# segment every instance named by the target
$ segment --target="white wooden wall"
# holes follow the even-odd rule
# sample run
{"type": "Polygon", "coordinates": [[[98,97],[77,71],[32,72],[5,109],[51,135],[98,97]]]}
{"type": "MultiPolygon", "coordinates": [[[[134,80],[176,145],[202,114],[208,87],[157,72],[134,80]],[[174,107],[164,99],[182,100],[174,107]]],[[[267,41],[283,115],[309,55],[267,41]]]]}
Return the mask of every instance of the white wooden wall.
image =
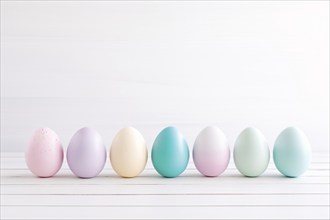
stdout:
{"type": "Polygon", "coordinates": [[[240,131],[248,126],[255,126],[262,130],[272,147],[275,138],[281,130],[290,125],[300,126],[311,140],[314,151],[329,151],[329,1],[111,1],[28,1],[2,0],[1,5],[1,151],[23,151],[27,139],[35,129],[41,126],[48,126],[58,133],[65,147],[76,130],[83,126],[93,126],[102,134],[108,149],[117,130],[124,126],[133,125],[143,133],[150,147],[157,133],[165,126],[174,125],[180,128],[191,145],[200,130],[209,124],[217,125],[224,131],[232,145],[240,131]]]}

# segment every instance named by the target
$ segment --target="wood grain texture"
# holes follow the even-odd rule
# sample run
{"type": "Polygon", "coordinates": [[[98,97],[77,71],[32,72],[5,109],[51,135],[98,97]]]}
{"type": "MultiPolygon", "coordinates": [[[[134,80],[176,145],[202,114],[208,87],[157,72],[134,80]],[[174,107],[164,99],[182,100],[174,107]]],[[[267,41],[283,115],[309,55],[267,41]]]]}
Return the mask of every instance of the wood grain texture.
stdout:
{"type": "Polygon", "coordinates": [[[179,178],[163,178],[156,173],[149,161],[143,173],[138,178],[121,178],[115,175],[108,160],[106,167],[98,177],[91,179],[75,178],[65,163],[59,173],[54,178],[38,178],[32,175],[26,167],[23,153],[1,153],[1,219],[156,219],[309,219],[329,219],[329,155],[323,154],[314,154],[310,169],[301,178],[288,178],[281,176],[272,163],[263,175],[257,178],[249,178],[241,176],[235,168],[232,161],[223,175],[215,178],[206,178],[199,174],[191,161],[186,171],[179,178]]]}

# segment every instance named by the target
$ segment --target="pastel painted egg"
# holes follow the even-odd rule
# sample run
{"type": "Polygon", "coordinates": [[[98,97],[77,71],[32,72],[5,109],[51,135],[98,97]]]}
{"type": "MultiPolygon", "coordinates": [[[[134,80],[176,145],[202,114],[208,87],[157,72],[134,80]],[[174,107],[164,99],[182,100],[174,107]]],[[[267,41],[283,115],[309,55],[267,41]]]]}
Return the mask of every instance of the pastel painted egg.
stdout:
{"type": "Polygon", "coordinates": [[[284,175],[288,177],[297,177],[301,175],[309,168],[311,161],[312,153],[310,144],[306,136],[303,131],[296,127],[288,127],[281,132],[277,138],[274,145],[273,153],[273,157],[275,165],[280,172],[284,175]]]}
{"type": "Polygon", "coordinates": [[[178,129],[174,127],[167,127],[161,131],[156,138],[153,144],[151,157],[153,165],[157,172],[161,175],[165,177],[176,177],[180,175],[186,168],[188,164],[189,158],[189,148],[187,143],[185,139],[178,129]]]}
{"type": "Polygon", "coordinates": [[[79,177],[84,178],[91,178],[97,176],[101,172],[104,167],[106,159],[106,149],[104,145],[101,137],[97,131],[92,128],[86,127],[79,130],[75,133],[71,139],[67,149],[67,160],[69,167],[74,174],[79,177]]]}
{"type": "Polygon", "coordinates": [[[264,136],[257,128],[250,127],[243,130],[238,137],[235,143],[234,148],[234,160],[236,167],[239,171],[242,174],[249,177],[256,177],[260,175],[265,171],[268,166],[270,158],[270,151],[268,145],[264,136]]]}
{"type": "Polygon", "coordinates": [[[56,174],[62,166],[64,154],[63,152],[63,148],[60,142],[59,138],[55,132],[49,128],[38,128],[34,133],[29,143],[25,153],[25,157],[26,163],[31,172],[35,175],[39,177],[50,177],[56,174]]]}
{"type": "Polygon", "coordinates": [[[219,175],[225,171],[229,163],[230,159],[230,150],[229,146],[228,141],[223,132],[218,128],[214,126],[209,126],[202,130],[197,137],[194,144],[193,149],[193,160],[196,167],[198,171],[202,174],[206,176],[214,177],[219,175]]]}
{"type": "Polygon", "coordinates": [[[132,127],[127,127],[120,130],[115,136],[111,146],[110,153],[110,158],[111,164],[113,168],[118,175],[122,177],[134,177],[139,175],[144,169],[147,162],[148,154],[147,147],[145,141],[143,137],[139,131],[132,127]]]}

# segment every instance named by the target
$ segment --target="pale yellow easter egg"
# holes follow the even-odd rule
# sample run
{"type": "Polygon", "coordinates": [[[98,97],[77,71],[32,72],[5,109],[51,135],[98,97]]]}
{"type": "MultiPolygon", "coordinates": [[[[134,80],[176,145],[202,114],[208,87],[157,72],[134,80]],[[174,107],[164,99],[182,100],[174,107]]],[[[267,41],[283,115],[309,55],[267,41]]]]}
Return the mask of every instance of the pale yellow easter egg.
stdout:
{"type": "Polygon", "coordinates": [[[147,147],[144,138],[139,131],[132,127],[127,127],[120,130],[116,135],[113,140],[110,150],[110,158],[111,164],[113,168],[118,175],[122,177],[135,177],[139,175],[144,169],[147,162],[148,154],[147,147]]]}

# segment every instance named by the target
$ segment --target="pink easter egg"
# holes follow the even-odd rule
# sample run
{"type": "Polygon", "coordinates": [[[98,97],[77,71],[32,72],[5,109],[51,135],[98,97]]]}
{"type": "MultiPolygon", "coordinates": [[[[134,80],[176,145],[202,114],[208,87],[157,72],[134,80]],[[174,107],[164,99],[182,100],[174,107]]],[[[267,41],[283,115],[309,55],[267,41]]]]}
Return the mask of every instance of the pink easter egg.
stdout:
{"type": "Polygon", "coordinates": [[[206,176],[212,177],[217,176],[223,173],[226,169],[229,163],[230,159],[230,150],[229,145],[227,139],[223,133],[220,129],[214,126],[209,126],[202,130],[197,137],[194,144],[193,149],[193,160],[196,167],[198,171],[202,174],[206,176]]]}
{"type": "Polygon", "coordinates": [[[48,128],[38,128],[35,132],[31,138],[25,153],[25,157],[26,163],[31,172],[35,175],[39,177],[50,177],[54,175],[58,172],[62,165],[64,156],[63,148],[57,135],[54,131],[48,128]]]}

